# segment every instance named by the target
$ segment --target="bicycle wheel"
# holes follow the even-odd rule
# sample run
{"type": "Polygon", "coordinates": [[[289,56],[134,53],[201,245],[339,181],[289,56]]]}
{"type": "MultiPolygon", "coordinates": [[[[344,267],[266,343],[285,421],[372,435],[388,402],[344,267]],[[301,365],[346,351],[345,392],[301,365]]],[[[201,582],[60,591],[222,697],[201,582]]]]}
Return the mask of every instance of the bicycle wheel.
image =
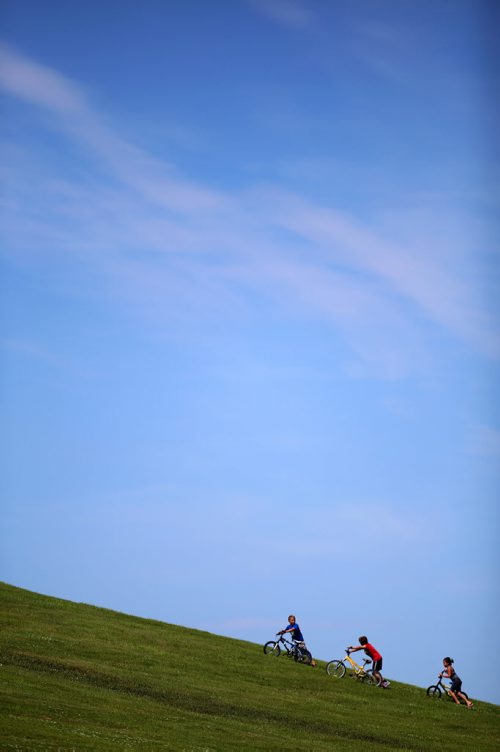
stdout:
{"type": "Polygon", "coordinates": [[[346,672],[346,668],[343,662],[338,660],[333,660],[326,664],[326,671],[328,675],[337,678],[343,678],[346,672]]]}
{"type": "Polygon", "coordinates": [[[440,687],[436,685],[432,685],[427,688],[427,696],[431,697],[435,699],[439,699],[440,698],[442,693],[440,687]]]}
{"type": "Polygon", "coordinates": [[[382,683],[381,679],[375,676],[373,670],[371,670],[368,672],[371,677],[372,677],[372,682],[375,686],[379,687],[382,683]]]}
{"type": "Polygon", "coordinates": [[[367,671],[364,673],[359,675],[357,679],[360,679],[363,684],[368,684],[372,687],[380,687],[381,681],[374,675],[372,671],[367,671]]]}
{"type": "Polygon", "coordinates": [[[299,649],[296,654],[295,659],[295,660],[304,664],[309,665],[312,661],[312,654],[306,649],[299,649]]]}
{"type": "Polygon", "coordinates": [[[269,641],[264,645],[263,650],[266,655],[272,655],[278,657],[281,653],[281,649],[279,643],[274,641],[269,641]]]}

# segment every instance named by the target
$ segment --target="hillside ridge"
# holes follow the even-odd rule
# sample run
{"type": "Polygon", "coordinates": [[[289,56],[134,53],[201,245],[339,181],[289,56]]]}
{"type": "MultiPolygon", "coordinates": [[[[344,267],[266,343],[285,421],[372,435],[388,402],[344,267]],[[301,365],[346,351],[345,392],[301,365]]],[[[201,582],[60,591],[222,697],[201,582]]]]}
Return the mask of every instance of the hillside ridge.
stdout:
{"type": "Polygon", "coordinates": [[[322,662],[315,670],[286,659],[264,656],[261,645],[28,591],[0,582],[0,595],[2,635],[0,645],[2,749],[35,750],[184,750],[218,752],[234,750],[378,750],[466,750],[486,752],[498,749],[500,741],[500,707],[478,701],[473,712],[444,700],[431,701],[420,687],[394,682],[388,691],[366,686],[347,678],[338,680],[327,676],[322,662]]]}

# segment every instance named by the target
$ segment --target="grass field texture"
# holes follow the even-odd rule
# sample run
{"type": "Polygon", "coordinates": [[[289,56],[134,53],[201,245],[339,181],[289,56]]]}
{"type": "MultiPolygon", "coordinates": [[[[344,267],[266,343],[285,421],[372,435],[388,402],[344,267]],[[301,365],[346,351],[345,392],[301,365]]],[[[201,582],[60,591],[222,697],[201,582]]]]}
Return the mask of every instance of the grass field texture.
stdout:
{"type": "Polygon", "coordinates": [[[500,707],[478,701],[471,712],[446,700],[430,700],[421,688],[394,682],[388,690],[362,685],[350,678],[334,679],[327,676],[322,662],[315,668],[299,665],[285,657],[265,657],[262,646],[37,594],[0,583],[1,635],[0,660],[0,749],[29,751],[182,750],[189,752],[221,752],[237,750],[380,750],[397,750],[486,752],[500,749],[500,707]]]}

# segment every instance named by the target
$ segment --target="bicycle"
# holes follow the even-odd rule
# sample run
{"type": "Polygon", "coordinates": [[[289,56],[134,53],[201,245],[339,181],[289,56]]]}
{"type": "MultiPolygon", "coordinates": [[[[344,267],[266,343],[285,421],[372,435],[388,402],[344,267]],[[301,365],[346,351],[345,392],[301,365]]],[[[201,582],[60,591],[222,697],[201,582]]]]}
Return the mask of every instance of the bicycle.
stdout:
{"type": "Polygon", "coordinates": [[[350,665],[349,674],[351,677],[369,685],[380,686],[380,679],[373,674],[373,671],[365,667],[373,662],[369,659],[363,659],[363,666],[358,664],[350,657],[350,651],[346,648],[346,655],[344,659],[340,660],[333,660],[326,664],[326,671],[328,675],[337,678],[343,678],[348,670],[346,662],[350,665]]]}
{"type": "MultiPolygon", "coordinates": [[[[437,684],[429,686],[426,691],[427,696],[436,699],[440,699],[443,693],[450,699],[453,700],[451,693],[451,685],[444,684],[441,677],[439,675],[437,684]]],[[[468,699],[468,695],[462,690],[460,690],[463,695],[468,699]]]]}
{"type": "Polygon", "coordinates": [[[292,658],[297,662],[303,663],[307,665],[311,664],[312,660],[312,655],[306,648],[304,643],[294,640],[286,640],[281,633],[277,633],[278,640],[268,642],[263,646],[263,650],[266,655],[272,655],[279,657],[283,651],[288,657],[292,658]]]}

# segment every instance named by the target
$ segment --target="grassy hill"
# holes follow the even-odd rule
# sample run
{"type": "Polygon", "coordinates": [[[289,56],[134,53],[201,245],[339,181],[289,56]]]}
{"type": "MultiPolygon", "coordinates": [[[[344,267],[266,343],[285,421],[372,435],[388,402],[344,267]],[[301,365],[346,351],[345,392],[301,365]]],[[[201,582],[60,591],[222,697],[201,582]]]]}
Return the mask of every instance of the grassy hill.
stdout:
{"type": "Polygon", "coordinates": [[[361,685],[350,679],[335,680],[327,676],[322,665],[315,668],[298,665],[286,658],[266,657],[258,645],[36,594],[0,583],[1,642],[0,651],[0,749],[5,750],[78,750],[183,750],[191,752],[218,752],[240,750],[387,750],[492,751],[500,748],[500,707],[478,701],[471,712],[446,700],[430,701],[422,689],[394,682],[388,691],[361,685]]]}

